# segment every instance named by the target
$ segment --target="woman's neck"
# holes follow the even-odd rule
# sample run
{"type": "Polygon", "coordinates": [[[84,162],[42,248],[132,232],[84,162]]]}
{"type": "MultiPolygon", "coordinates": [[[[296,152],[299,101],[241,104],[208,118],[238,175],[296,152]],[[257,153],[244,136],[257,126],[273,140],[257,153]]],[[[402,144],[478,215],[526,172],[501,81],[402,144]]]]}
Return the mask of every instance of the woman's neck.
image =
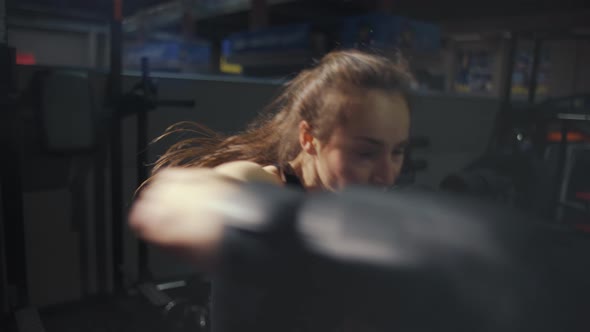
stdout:
{"type": "Polygon", "coordinates": [[[324,189],[317,172],[317,170],[313,159],[309,156],[304,153],[301,153],[293,160],[289,163],[293,170],[304,186],[307,191],[320,191],[324,189]]]}

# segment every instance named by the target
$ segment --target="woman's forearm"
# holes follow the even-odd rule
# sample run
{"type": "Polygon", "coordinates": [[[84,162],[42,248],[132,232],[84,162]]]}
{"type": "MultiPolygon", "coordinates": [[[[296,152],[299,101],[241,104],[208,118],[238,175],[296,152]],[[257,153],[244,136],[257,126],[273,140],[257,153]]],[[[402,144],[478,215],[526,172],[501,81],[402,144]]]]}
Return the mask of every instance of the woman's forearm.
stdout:
{"type": "Polygon", "coordinates": [[[218,252],[223,235],[224,223],[230,220],[240,223],[240,217],[252,220],[255,211],[243,206],[239,201],[240,184],[247,182],[280,184],[280,178],[266,171],[259,165],[249,162],[233,162],[211,169],[207,168],[174,168],[162,170],[155,175],[148,187],[144,189],[134,203],[129,216],[129,224],[139,237],[148,242],[187,257],[205,267],[211,265],[218,252]]]}

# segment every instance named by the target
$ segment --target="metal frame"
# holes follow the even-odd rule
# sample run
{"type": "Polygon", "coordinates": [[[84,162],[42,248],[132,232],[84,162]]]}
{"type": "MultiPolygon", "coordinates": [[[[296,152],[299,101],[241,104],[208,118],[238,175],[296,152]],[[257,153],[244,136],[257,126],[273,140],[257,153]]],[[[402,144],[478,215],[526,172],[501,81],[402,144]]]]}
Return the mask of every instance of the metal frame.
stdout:
{"type": "Polygon", "coordinates": [[[565,154],[566,155],[563,168],[563,174],[562,179],[563,179],[558,187],[558,205],[556,211],[556,217],[558,222],[563,222],[564,207],[570,207],[580,209],[584,209],[584,205],[580,203],[579,206],[575,203],[567,201],[567,194],[568,184],[570,181],[572,169],[575,164],[578,151],[590,151],[590,144],[581,144],[583,145],[567,146],[565,154]]]}
{"type": "MultiPolygon", "coordinates": [[[[123,291],[125,286],[125,277],[123,271],[123,234],[124,220],[122,204],[123,200],[122,183],[123,185],[121,118],[130,113],[137,115],[137,177],[138,185],[148,178],[147,161],[148,135],[148,112],[159,106],[178,107],[194,107],[194,101],[162,100],[158,101],[151,95],[148,58],[142,59],[141,87],[144,91],[140,103],[128,105],[122,92],[122,4],[123,0],[114,0],[113,19],[111,23],[111,41],[110,46],[111,66],[108,89],[110,110],[109,123],[110,151],[112,232],[112,266],[113,288],[114,292],[119,293],[123,291]]],[[[138,264],[139,278],[144,280],[152,278],[149,269],[148,247],[144,241],[138,240],[138,264]]]]}
{"type": "MultiPolygon", "coordinates": [[[[6,255],[4,245],[5,234],[4,229],[4,216],[0,214],[0,239],[3,241],[0,244],[0,294],[3,294],[1,299],[0,306],[0,325],[2,320],[2,317],[10,312],[8,297],[8,288],[6,272],[6,255]]],[[[0,196],[0,211],[4,211],[3,208],[3,200],[0,196]]],[[[0,187],[3,185],[0,183],[0,187]]]]}
{"type": "MultiPolygon", "coordinates": [[[[148,163],[148,112],[157,105],[152,105],[146,104],[146,109],[140,109],[137,113],[137,120],[136,159],[137,184],[141,185],[144,181],[148,179],[148,170],[146,166],[148,163]]],[[[138,239],[138,266],[139,278],[142,283],[147,279],[151,279],[152,275],[149,266],[148,246],[145,241],[138,239]]],[[[150,81],[149,62],[148,58],[142,58],[141,64],[142,74],[142,83],[144,90],[144,97],[148,102],[156,96],[151,95],[152,82],[150,81]]]]}
{"type": "Polygon", "coordinates": [[[6,1],[0,1],[0,43],[5,43],[7,38],[7,34],[6,13],[6,1]]]}
{"type": "MultiPolygon", "coordinates": [[[[142,58],[141,66],[142,70],[141,80],[131,92],[122,96],[121,103],[118,107],[118,120],[128,115],[135,115],[137,119],[136,125],[137,129],[136,144],[136,160],[137,186],[141,185],[149,176],[148,167],[148,134],[149,112],[155,110],[160,106],[186,108],[194,108],[194,100],[157,100],[157,87],[150,77],[149,58],[142,58]]],[[[148,245],[143,241],[138,239],[138,269],[140,282],[152,279],[152,274],[149,268],[148,245]]],[[[122,188],[122,183],[117,185],[113,184],[113,188],[122,188]]],[[[121,229],[117,227],[117,232],[121,229]]]]}
{"type": "Polygon", "coordinates": [[[513,74],[515,63],[515,57],[518,44],[518,35],[515,33],[508,33],[508,44],[504,72],[504,78],[505,80],[502,85],[500,108],[497,114],[492,133],[492,136],[487,147],[487,152],[491,152],[495,150],[499,143],[498,138],[504,129],[511,103],[512,96],[513,74]]]}
{"type": "Polygon", "coordinates": [[[113,288],[115,292],[121,292],[124,286],[123,265],[123,228],[124,224],[122,204],[123,196],[121,185],[123,181],[122,166],[122,150],[121,123],[118,115],[119,107],[118,107],[122,94],[122,32],[123,10],[123,0],[113,0],[113,10],[111,24],[111,28],[109,90],[109,104],[111,112],[110,117],[110,155],[111,185],[112,239],[113,288]]]}
{"type": "Polygon", "coordinates": [[[7,47],[6,45],[0,44],[0,68],[3,68],[2,73],[7,73],[0,76],[0,103],[4,104],[0,115],[3,119],[0,123],[0,148],[3,152],[4,162],[0,163],[0,175],[1,193],[4,228],[4,235],[10,234],[10,236],[4,236],[6,267],[6,275],[7,287],[15,287],[17,292],[16,306],[23,306],[28,305],[29,297],[27,272],[24,221],[20,157],[15,138],[15,116],[16,112],[15,97],[15,75],[14,70],[16,62],[16,51],[7,47]]]}
{"type": "Polygon", "coordinates": [[[540,60],[543,44],[543,40],[539,38],[535,38],[534,43],[533,59],[533,63],[531,71],[531,81],[529,86],[528,97],[528,101],[530,105],[534,104],[535,100],[538,83],[538,75],[540,60]]]}

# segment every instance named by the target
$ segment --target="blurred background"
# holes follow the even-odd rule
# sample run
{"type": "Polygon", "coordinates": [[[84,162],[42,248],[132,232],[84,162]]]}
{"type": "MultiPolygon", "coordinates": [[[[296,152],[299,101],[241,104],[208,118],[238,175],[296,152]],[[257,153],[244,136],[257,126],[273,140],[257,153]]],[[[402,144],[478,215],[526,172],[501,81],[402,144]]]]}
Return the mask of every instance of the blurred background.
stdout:
{"type": "MultiPolygon", "coordinates": [[[[588,55],[588,42],[582,38],[589,35],[585,1],[529,0],[482,2],[460,0],[438,1],[373,0],[361,1],[217,0],[154,1],[128,0],[123,3],[123,57],[126,70],[138,69],[141,56],[150,56],[153,69],[158,72],[175,73],[223,74],[253,77],[285,77],[310,64],[312,60],[333,49],[351,47],[380,48],[386,53],[399,48],[410,59],[421,86],[425,90],[500,97],[506,74],[503,70],[508,57],[508,41],[511,35],[520,34],[515,57],[513,93],[515,98],[526,98],[533,63],[534,39],[541,36],[549,40],[542,45],[537,91],[540,98],[579,92],[588,86],[587,64],[583,61],[588,55]]],[[[24,64],[79,67],[105,70],[109,68],[109,21],[112,5],[109,1],[93,2],[73,0],[6,0],[6,35],[9,43],[18,49],[18,60],[24,64]]]]}
{"type": "Polygon", "coordinates": [[[412,144],[399,186],[457,191],[525,210],[546,221],[590,232],[590,5],[586,0],[364,0],[140,0],[108,1],[64,0],[0,0],[0,92],[2,147],[0,238],[1,309],[9,322],[17,311],[17,322],[35,322],[49,331],[155,330],[157,325],[144,317],[164,315],[166,324],[182,321],[192,332],[199,328],[207,298],[207,282],[187,264],[162,251],[138,242],[126,227],[126,215],[136,188],[149,174],[149,166],[178,136],[150,145],[167,127],[180,121],[195,121],[228,134],[244,128],[278,92],[282,84],[331,50],[357,48],[393,57],[401,51],[418,79],[413,102],[412,144]],[[128,296],[143,294],[155,314],[147,314],[128,296]],[[178,305],[173,314],[163,309],[174,300],[178,305]],[[161,295],[184,287],[192,290],[161,295]]]}

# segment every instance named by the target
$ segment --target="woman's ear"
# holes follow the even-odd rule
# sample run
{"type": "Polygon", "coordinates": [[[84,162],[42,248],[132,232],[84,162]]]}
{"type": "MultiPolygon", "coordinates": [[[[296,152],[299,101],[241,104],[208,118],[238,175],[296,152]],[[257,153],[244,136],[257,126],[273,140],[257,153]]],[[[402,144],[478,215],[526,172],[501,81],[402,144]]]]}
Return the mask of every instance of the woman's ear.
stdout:
{"type": "Polygon", "coordinates": [[[307,121],[304,120],[299,123],[299,140],[302,150],[311,155],[317,155],[317,141],[312,134],[312,129],[307,121]]]}

